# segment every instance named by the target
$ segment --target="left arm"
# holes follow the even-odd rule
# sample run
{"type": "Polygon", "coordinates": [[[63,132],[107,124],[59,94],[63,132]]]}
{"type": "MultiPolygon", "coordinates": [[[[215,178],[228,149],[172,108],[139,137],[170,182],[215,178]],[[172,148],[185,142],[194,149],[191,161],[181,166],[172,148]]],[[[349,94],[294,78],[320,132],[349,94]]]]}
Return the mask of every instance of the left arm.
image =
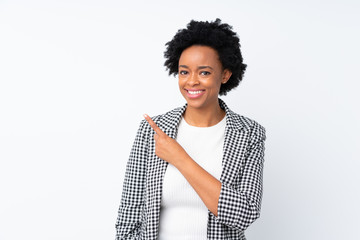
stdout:
{"type": "Polygon", "coordinates": [[[208,209],[216,216],[218,215],[218,204],[221,188],[221,182],[209,173],[199,165],[184,151],[187,154],[182,158],[171,162],[181,173],[193,188],[202,200],[208,209]]]}
{"type": "Polygon", "coordinates": [[[266,136],[265,133],[265,129],[260,125],[255,122],[252,127],[245,157],[244,165],[241,167],[241,171],[237,177],[234,184],[229,185],[222,183],[221,191],[219,199],[218,210],[218,214],[215,218],[217,221],[232,228],[244,230],[260,216],[263,182],[263,170],[265,143],[266,136]]]}

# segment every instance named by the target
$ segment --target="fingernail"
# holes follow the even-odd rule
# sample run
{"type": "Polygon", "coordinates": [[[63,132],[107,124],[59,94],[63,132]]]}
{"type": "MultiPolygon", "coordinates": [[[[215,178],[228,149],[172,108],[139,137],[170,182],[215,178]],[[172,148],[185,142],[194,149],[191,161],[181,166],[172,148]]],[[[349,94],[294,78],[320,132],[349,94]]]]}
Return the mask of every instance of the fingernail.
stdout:
{"type": "Polygon", "coordinates": [[[147,118],[149,116],[147,114],[143,114],[144,118],[147,118]]]}

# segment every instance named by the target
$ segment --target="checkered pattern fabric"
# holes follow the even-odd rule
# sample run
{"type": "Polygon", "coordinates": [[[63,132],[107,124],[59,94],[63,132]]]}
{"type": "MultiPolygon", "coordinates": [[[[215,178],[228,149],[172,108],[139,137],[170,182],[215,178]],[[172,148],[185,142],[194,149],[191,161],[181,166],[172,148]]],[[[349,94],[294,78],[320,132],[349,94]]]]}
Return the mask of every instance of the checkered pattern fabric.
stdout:
{"type": "MultiPolygon", "coordinates": [[[[221,189],[218,206],[218,216],[213,215],[209,210],[208,214],[207,239],[230,239],[245,240],[244,230],[260,216],[262,193],[262,183],[264,156],[265,129],[258,123],[250,119],[232,112],[220,98],[219,100],[220,106],[226,111],[226,125],[224,147],[224,153],[222,162],[221,189]]],[[[121,201],[116,222],[116,240],[123,239],[142,239],[153,240],[157,239],[158,233],[163,179],[168,163],[155,155],[155,145],[153,137],[154,131],[144,119],[141,123],[134,142],[127,165],[121,201]]],[[[187,105],[180,107],[159,116],[153,117],[154,122],[170,137],[175,138],[178,125],[187,105]]]]}

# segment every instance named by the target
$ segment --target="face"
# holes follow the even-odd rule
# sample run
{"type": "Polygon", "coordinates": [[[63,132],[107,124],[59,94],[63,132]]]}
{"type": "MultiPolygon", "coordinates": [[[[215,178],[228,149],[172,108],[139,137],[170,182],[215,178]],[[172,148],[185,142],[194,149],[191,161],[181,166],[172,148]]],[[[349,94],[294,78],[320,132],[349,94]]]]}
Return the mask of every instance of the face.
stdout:
{"type": "Polygon", "coordinates": [[[230,71],[226,69],[224,70],[218,56],[217,51],[210,47],[194,45],[182,51],[179,61],[179,70],[178,74],[179,78],[179,85],[180,91],[186,100],[189,108],[204,109],[218,106],[218,96],[221,85],[227,82],[231,75],[230,71]]]}

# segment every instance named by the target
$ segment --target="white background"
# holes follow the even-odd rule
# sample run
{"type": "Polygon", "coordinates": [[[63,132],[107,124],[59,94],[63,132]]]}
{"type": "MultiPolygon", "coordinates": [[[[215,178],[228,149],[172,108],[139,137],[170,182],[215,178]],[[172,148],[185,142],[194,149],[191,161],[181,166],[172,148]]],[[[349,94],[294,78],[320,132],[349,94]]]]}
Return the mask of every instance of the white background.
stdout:
{"type": "Polygon", "coordinates": [[[360,210],[359,141],[360,128],[359,97],[360,66],[359,1],[281,1],[277,0],[267,1],[117,1],[113,0],[19,1],[0,0],[0,240],[27,239],[42,240],[85,239],[89,240],[114,239],[116,220],[126,163],[142,114],[158,115],[185,103],[178,91],[176,78],[167,75],[163,66],[165,43],[191,20],[213,20],[217,17],[230,24],[240,36],[244,60],[248,65],[244,80],[238,88],[223,98],[232,110],[256,120],[266,127],[267,132],[263,203],[261,217],[247,231],[248,240],[360,239],[358,230],[360,210]]]}

